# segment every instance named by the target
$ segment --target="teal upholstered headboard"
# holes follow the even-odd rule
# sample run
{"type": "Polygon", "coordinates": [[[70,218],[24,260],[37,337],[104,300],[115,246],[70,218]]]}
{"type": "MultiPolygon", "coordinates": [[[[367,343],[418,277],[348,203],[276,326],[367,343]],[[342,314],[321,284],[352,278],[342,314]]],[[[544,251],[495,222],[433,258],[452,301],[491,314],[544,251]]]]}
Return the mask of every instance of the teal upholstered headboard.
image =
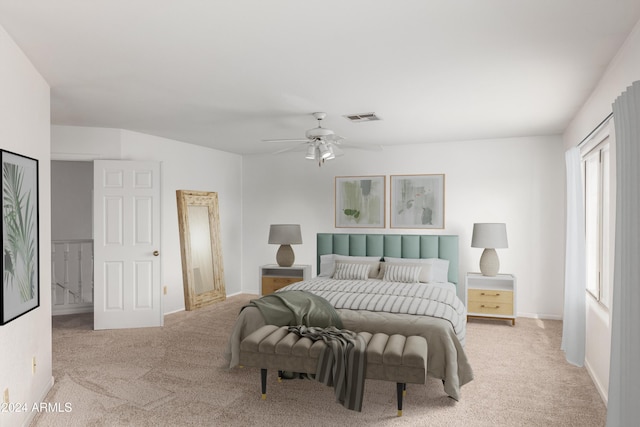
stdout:
{"type": "Polygon", "coordinates": [[[333,253],[342,255],[357,256],[372,256],[404,258],[438,258],[450,260],[448,278],[450,283],[458,284],[459,257],[458,250],[458,236],[452,235],[409,235],[387,234],[358,234],[336,233],[317,233],[317,272],[320,272],[320,256],[333,253]]]}

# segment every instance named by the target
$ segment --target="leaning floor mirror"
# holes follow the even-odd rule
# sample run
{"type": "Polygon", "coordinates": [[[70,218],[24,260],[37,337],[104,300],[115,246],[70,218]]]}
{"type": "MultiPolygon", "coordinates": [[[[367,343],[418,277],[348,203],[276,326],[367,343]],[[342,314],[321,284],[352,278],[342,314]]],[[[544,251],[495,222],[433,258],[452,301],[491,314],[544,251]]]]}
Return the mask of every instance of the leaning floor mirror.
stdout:
{"type": "Polygon", "coordinates": [[[220,235],[217,193],[185,190],[176,190],[177,201],[185,300],[185,310],[193,310],[220,301],[225,300],[226,296],[220,235]]]}

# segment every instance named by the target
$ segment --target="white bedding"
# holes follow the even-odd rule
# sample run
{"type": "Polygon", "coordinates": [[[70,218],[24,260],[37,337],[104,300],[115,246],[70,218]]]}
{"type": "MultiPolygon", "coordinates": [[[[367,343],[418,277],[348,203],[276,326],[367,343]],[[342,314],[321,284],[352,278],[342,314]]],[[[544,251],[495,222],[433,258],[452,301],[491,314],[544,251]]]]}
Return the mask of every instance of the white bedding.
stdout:
{"type": "Polygon", "coordinates": [[[461,345],[464,346],[466,333],[466,310],[464,305],[456,295],[456,286],[450,283],[413,283],[387,282],[375,279],[363,280],[339,280],[323,277],[319,277],[309,280],[295,283],[280,290],[304,290],[325,298],[337,309],[361,310],[399,314],[407,314],[439,318],[447,320],[451,325],[461,345]]]}
{"type": "MultiPolygon", "coordinates": [[[[463,347],[466,330],[466,313],[463,303],[457,298],[455,285],[450,283],[418,283],[414,284],[385,282],[374,279],[361,281],[351,280],[337,280],[324,277],[318,277],[307,281],[294,283],[281,290],[305,289],[326,299],[335,307],[342,321],[344,328],[357,332],[385,333],[389,335],[397,334],[423,336],[428,342],[428,372],[431,377],[442,379],[445,392],[456,401],[460,399],[460,387],[473,379],[473,373],[465,354],[463,347]],[[378,304],[385,305],[384,300],[391,305],[391,312],[375,311],[378,304]],[[421,295],[434,295],[435,301],[425,302],[422,297],[416,299],[412,296],[421,295]],[[433,315],[410,314],[411,311],[419,311],[422,303],[423,313],[432,312],[433,315]],[[372,294],[359,294],[355,291],[372,291],[372,294]]],[[[229,368],[238,365],[240,342],[252,332],[266,324],[258,308],[248,306],[240,314],[231,333],[225,357],[229,362],[229,368]]]]}

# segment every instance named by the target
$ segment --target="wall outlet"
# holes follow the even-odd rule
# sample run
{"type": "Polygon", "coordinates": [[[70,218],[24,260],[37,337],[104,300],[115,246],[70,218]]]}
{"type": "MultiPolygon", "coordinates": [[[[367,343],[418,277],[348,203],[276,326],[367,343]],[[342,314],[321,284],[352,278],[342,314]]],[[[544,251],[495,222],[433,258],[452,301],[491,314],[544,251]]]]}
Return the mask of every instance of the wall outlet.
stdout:
{"type": "Polygon", "coordinates": [[[7,387],[4,391],[3,400],[5,404],[9,404],[10,403],[9,396],[9,390],[7,387]]]}
{"type": "Polygon", "coordinates": [[[36,372],[36,359],[35,355],[32,359],[32,374],[35,374],[36,372]]]}
{"type": "Polygon", "coordinates": [[[163,289],[163,294],[166,295],[167,295],[167,290],[168,292],[167,286],[164,286],[163,289]]]}

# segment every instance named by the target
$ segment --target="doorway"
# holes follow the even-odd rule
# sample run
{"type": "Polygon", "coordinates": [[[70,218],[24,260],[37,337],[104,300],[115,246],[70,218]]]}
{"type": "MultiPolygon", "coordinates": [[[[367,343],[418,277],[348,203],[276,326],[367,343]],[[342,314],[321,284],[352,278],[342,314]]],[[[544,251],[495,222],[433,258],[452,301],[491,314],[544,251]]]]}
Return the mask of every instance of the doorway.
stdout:
{"type": "Polygon", "coordinates": [[[93,312],[94,295],[93,290],[93,161],[71,161],[51,160],[51,175],[52,267],[52,315],[58,315],[93,312]]]}
{"type": "Polygon", "coordinates": [[[160,163],[151,161],[96,160],[92,161],[71,160],[53,160],[51,165],[52,223],[52,315],[93,312],[95,329],[106,329],[163,326],[162,308],[160,267],[160,163]]]}

